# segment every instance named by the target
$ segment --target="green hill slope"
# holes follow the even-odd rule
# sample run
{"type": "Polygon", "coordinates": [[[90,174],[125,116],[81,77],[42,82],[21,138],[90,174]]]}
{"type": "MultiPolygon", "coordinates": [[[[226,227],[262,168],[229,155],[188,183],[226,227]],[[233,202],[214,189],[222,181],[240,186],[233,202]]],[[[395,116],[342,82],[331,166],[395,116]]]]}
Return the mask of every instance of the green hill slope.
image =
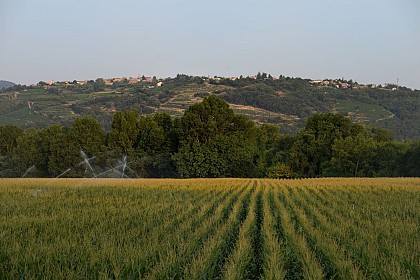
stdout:
{"type": "Polygon", "coordinates": [[[56,122],[69,125],[76,117],[90,115],[98,119],[106,128],[110,128],[110,123],[114,112],[135,108],[142,114],[149,114],[158,111],[166,112],[173,116],[179,116],[190,105],[200,101],[206,96],[215,95],[227,101],[236,112],[246,115],[258,123],[268,122],[280,125],[283,133],[295,133],[304,126],[308,117],[317,112],[338,112],[349,117],[354,121],[377,126],[391,130],[398,139],[420,139],[420,91],[401,87],[396,90],[389,87],[374,88],[352,84],[350,88],[338,88],[334,85],[315,85],[304,79],[281,77],[277,79],[264,77],[236,79],[236,80],[221,78],[213,79],[183,75],[176,77],[150,82],[141,81],[133,84],[125,80],[113,82],[98,89],[93,81],[81,85],[74,83],[57,83],[53,85],[39,85],[30,87],[20,86],[0,91],[0,125],[14,124],[24,128],[36,128],[45,127],[56,122]]]}

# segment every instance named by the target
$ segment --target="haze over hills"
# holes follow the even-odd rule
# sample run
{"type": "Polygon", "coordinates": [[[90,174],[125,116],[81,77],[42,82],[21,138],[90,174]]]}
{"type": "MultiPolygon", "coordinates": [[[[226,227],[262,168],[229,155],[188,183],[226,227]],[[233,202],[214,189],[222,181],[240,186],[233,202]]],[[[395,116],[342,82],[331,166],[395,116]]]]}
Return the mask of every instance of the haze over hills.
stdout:
{"type": "Polygon", "coordinates": [[[14,86],[15,84],[15,83],[8,81],[0,80],[0,89],[6,89],[14,86]]]}
{"type": "Polygon", "coordinates": [[[187,107],[210,95],[214,95],[227,101],[236,112],[248,116],[257,123],[273,123],[279,125],[283,133],[294,133],[303,128],[308,117],[318,112],[336,112],[350,117],[353,121],[389,129],[397,139],[420,139],[420,91],[393,84],[380,85],[368,84],[359,84],[353,80],[335,79],[313,80],[280,76],[273,77],[264,73],[249,77],[199,77],[180,74],[173,78],[158,79],[153,77],[138,76],[134,78],[119,78],[61,82],[44,82],[31,86],[16,86],[0,92],[0,125],[14,124],[24,128],[40,128],[58,122],[68,126],[77,117],[89,115],[99,120],[104,127],[110,129],[113,112],[135,108],[142,114],[151,114],[157,112],[166,112],[173,116],[180,116],[187,107]]]}

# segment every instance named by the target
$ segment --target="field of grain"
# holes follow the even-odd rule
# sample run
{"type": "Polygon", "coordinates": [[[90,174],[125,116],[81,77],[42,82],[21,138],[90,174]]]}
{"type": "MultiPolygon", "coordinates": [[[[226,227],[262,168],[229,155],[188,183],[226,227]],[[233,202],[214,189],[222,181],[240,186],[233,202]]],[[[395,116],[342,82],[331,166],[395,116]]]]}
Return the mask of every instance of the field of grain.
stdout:
{"type": "Polygon", "coordinates": [[[420,279],[420,179],[396,179],[318,179],[296,180],[222,179],[168,180],[94,179],[0,179],[0,279],[420,279]]]}

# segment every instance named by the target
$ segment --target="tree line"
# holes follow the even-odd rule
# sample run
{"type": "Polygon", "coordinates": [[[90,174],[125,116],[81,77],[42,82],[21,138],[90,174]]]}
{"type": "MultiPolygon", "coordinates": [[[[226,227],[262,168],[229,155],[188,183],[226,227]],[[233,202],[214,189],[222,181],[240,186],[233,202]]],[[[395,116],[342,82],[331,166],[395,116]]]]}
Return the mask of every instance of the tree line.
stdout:
{"type": "Polygon", "coordinates": [[[282,134],[278,126],[267,124],[257,125],[245,116],[235,114],[226,102],[214,96],[208,96],[201,102],[191,106],[177,119],[165,113],[156,113],[152,115],[141,115],[134,109],[123,112],[116,112],[113,116],[111,130],[107,132],[96,119],[89,117],[77,118],[69,128],[56,123],[44,129],[31,129],[23,130],[17,126],[9,125],[0,126],[0,177],[73,177],[120,176],[162,178],[225,177],[265,177],[280,178],[337,176],[362,177],[420,176],[420,141],[398,142],[386,130],[354,123],[349,119],[341,115],[332,113],[315,114],[308,118],[305,128],[295,135],[282,134]],[[123,166],[128,168],[126,172],[119,167],[123,166]]]}

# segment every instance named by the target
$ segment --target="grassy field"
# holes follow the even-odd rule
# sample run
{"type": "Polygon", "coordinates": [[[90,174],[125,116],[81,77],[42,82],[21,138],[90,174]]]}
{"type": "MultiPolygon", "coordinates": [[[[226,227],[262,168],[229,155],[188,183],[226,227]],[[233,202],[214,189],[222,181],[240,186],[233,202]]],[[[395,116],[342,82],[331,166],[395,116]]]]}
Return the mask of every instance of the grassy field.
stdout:
{"type": "Polygon", "coordinates": [[[420,279],[420,179],[396,179],[317,179],[295,180],[220,179],[167,180],[113,179],[0,179],[0,279],[420,279]]]}

